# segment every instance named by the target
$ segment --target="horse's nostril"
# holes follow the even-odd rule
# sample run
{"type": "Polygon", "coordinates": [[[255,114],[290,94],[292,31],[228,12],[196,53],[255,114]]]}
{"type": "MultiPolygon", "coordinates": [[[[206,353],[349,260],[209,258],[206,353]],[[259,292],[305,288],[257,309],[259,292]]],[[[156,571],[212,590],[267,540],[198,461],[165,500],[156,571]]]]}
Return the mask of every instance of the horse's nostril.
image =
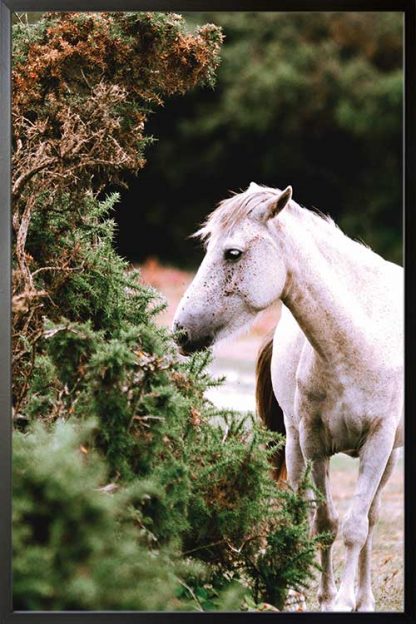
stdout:
{"type": "Polygon", "coordinates": [[[198,350],[210,347],[212,345],[214,340],[212,335],[207,335],[198,340],[195,344],[195,350],[198,350]]]}
{"type": "Polygon", "coordinates": [[[214,337],[211,335],[207,335],[200,337],[191,337],[191,332],[180,324],[174,322],[173,328],[174,336],[173,336],[176,343],[180,348],[180,352],[184,355],[189,355],[194,352],[211,346],[214,341],[214,337]]]}
{"type": "Polygon", "coordinates": [[[189,334],[187,330],[181,325],[179,324],[175,324],[173,329],[174,329],[175,334],[174,338],[176,343],[180,346],[182,346],[186,345],[189,341],[189,334]]]}

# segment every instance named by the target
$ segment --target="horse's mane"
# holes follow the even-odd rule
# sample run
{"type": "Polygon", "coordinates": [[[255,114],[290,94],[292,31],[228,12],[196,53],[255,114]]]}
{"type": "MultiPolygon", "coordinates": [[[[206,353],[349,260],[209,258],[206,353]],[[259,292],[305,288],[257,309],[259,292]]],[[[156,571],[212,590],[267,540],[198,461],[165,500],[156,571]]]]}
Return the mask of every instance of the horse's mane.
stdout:
{"type": "MultiPolygon", "coordinates": [[[[255,208],[264,203],[269,203],[271,199],[279,195],[282,191],[279,189],[256,185],[254,190],[250,187],[245,191],[238,193],[233,193],[232,196],[223,200],[219,203],[214,211],[210,213],[200,229],[192,235],[205,242],[221,233],[229,232],[243,220],[249,217],[255,208]]],[[[317,219],[342,233],[331,218],[314,208],[313,210],[303,208],[291,199],[288,206],[291,211],[296,212],[302,211],[303,217],[307,219],[317,219]]]]}

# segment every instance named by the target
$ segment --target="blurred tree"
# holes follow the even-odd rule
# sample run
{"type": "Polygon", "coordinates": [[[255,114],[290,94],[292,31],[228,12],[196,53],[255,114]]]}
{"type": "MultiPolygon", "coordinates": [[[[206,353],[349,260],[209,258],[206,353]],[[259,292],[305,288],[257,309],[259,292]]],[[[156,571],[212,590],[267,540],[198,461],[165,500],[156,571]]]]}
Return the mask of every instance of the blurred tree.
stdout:
{"type": "Polygon", "coordinates": [[[197,92],[183,100],[175,99],[149,126],[161,143],[150,148],[151,164],[131,185],[130,196],[124,197],[117,216],[120,229],[118,244],[121,253],[135,260],[155,253],[167,260],[190,264],[197,261],[196,244],[185,240],[201,220],[228,191],[246,187],[251,180],[272,186],[282,187],[289,183],[294,186],[295,199],[308,207],[315,206],[334,217],[349,235],[363,239],[381,254],[396,261],[401,261],[402,184],[401,179],[402,140],[402,19],[400,13],[258,13],[186,13],[189,25],[211,21],[223,27],[225,39],[215,92],[197,92]],[[141,198],[136,220],[122,205],[134,203],[138,193],[141,198]]]}

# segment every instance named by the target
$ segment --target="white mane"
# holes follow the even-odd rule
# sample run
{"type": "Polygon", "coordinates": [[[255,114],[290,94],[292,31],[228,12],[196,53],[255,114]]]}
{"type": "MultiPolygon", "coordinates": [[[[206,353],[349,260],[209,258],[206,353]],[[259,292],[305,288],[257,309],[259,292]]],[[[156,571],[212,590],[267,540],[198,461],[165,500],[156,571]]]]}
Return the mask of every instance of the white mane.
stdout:
{"type": "MultiPolygon", "coordinates": [[[[221,233],[230,231],[243,220],[249,217],[256,207],[263,203],[269,202],[274,197],[280,195],[281,190],[263,186],[255,185],[255,190],[250,186],[247,190],[239,193],[235,193],[230,197],[225,199],[220,202],[215,210],[209,214],[202,226],[193,236],[199,238],[204,241],[221,233]]],[[[332,227],[330,228],[339,229],[331,218],[315,209],[309,210],[299,205],[295,201],[291,200],[286,208],[295,213],[300,214],[305,218],[315,222],[318,220],[332,227]]]]}
{"type": "MultiPolygon", "coordinates": [[[[238,193],[233,193],[231,197],[222,200],[214,211],[210,213],[200,229],[195,232],[192,236],[201,239],[206,245],[211,238],[216,238],[220,235],[231,231],[245,219],[249,217],[260,204],[269,202],[274,197],[280,195],[281,190],[252,183],[245,191],[238,193]]],[[[330,216],[325,214],[314,208],[312,210],[302,206],[292,199],[284,209],[300,220],[303,228],[311,229],[317,234],[339,238],[339,243],[342,247],[353,245],[356,252],[367,252],[374,253],[364,242],[354,240],[347,236],[333,220],[330,216]]]]}

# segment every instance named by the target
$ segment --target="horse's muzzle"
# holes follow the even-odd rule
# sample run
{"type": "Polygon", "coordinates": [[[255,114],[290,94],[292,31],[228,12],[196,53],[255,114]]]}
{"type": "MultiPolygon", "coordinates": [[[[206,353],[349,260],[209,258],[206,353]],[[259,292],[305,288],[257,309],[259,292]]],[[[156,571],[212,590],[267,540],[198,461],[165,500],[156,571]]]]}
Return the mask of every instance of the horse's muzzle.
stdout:
{"type": "Polygon", "coordinates": [[[213,335],[207,335],[197,339],[191,339],[190,333],[184,327],[179,324],[175,324],[173,328],[175,332],[174,339],[176,343],[179,347],[180,352],[184,355],[189,355],[197,351],[210,347],[213,343],[213,335]]]}

